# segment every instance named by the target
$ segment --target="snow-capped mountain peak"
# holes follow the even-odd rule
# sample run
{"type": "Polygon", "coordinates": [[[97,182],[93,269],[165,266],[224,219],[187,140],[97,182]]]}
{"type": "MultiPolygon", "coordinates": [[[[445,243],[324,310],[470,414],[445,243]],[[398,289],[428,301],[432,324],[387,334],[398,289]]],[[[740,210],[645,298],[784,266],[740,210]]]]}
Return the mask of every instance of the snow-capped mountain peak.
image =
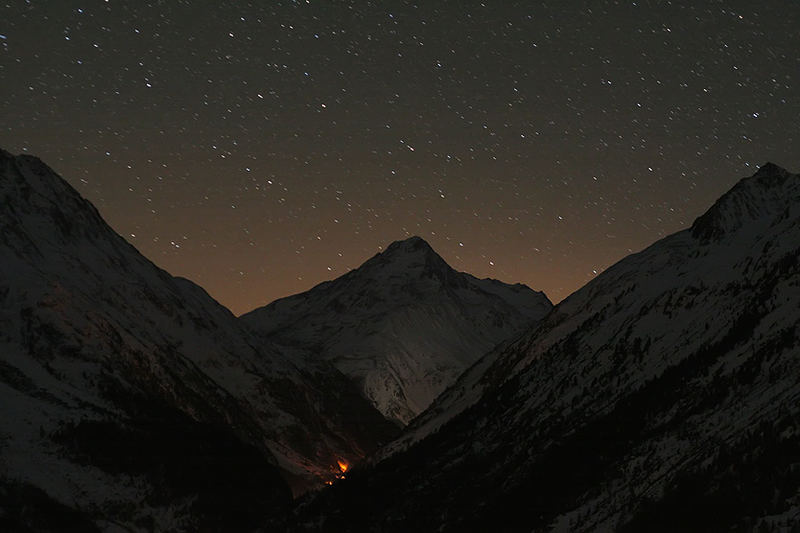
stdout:
{"type": "Polygon", "coordinates": [[[754,176],[754,177],[773,176],[784,177],[784,178],[790,175],[790,172],[786,169],[774,163],[768,161],[758,169],[754,176]]]}
{"type": "Polygon", "coordinates": [[[435,254],[435,252],[429,244],[421,237],[415,235],[406,239],[394,241],[386,248],[385,254],[398,253],[412,253],[435,254]]]}
{"type": "Polygon", "coordinates": [[[495,280],[481,280],[453,269],[419,236],[395,242],[354,270],[335,280],[323,283],[305,293],[282,299],[240,317],[266,340],[307,348],[311,357],[329,360],[343,373],[355,381],[365,396],[388,418],[404,424],[419,413],[466,368],[496,344],[508,340],[549,311],[552,305],[543,293],[534,291],[523,285],[508,285],[495,280]]]}
{"type": "Polygon", "coordinates": [[[26,222],[24,229],[29,232],[38,227],[49,230],[32,234],[23,232],[23,226],[14,224],[16,231],[12,232],[14,240],[19,244],[25,244],[35,251],[37,244],[29,240],[75,239],[85,237],[94,239],[103,234],[104,223],[94,207],[63,180],[53,178],[52,170],[38,158],[29,155],[13,156],[7,152],[0,150],[0,172],[4,177],[0,182],[0,197],[3,205],[2,210],[3,224],[11,227],[12,223],[19,222],[24,218],[26,222]],[[51,232],[52,227],[58,230],[55,236],[51,232]]]}
{"type": "Polygon", "coordinates": [[[393,242],[382,252],[377,254],[363,264],[359,270],[367,276],[379,278],[389,283],[393,279],[403,278],[403,282],[418,277],[435,278],[442,282],[453,282],[453,276],[456,272],[444,260],[425,240],[418,236],[414,236],[407,239],[393,242]]]}
{"type": "Polygon", "coordinates": [[[773,217],[791,207],[791,200],[800,186],[797,177],[778,165],[769,162],[761,166],[752,177],[742,179],[731,189],[716,201],[714,205],[694,222],[691,234],[702,241],[719,240],[745,226],[751,225],[755,231],[761,230],[760,226],[771,221],[773,217]]]}

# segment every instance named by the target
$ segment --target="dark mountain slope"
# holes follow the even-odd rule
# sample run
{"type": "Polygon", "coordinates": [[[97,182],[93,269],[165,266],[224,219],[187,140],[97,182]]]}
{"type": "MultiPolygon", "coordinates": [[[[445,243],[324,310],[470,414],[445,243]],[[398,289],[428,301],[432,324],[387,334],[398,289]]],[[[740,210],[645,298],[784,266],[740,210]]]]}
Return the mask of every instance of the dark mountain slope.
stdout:
{"type": "MultiPolygon", "coordinates": [[[[104,223],[94,208],[37,158],[0,153],[0,402],[4,414],[0,419],[0,486],[11,502],[28,494],[33,509],[71,509],[104,528],[113,522],[149,530],[219,528],[221,524],[250,525],[289,501],[290,493],[282,476],[297,487],[319,484],[333,477],[337,459],[357,460],[394,431],[360,395],[347,392],[350,381],[324,362],[300,366],[280,350],[255,340],[234,316],[191,282],[175,278],[154,266],[104,223]]],[[[1,519],[21,525],[30,518],[12,504],[2,504],[1,519]]]]}
{"type": "Polygon", "coordinates": [[[510,531],[670,531],[791,530],[800,515],[800,426],[800,176],[768,164],[752,177],[743,180],[686,230],[666,238],[615,265],[557,306],[543,322],[511,345],[489,354],[460,378],[387,452],[380,464],[352,473],[348,480],[298,507],[293,528],[356,531],[482,531],[499,528],[510,531]]]}

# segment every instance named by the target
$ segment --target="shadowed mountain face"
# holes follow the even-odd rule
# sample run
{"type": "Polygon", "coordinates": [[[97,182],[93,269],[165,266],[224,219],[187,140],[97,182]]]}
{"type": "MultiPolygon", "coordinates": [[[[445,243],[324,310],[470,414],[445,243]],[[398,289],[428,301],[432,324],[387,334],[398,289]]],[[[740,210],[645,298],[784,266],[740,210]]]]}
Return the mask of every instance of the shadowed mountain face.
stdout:
{"type": "Polygon", "coordinates": [[[800,176],[767,164],[753,176],[742,180],[688,229],[624,259],[558,305],[543,321],[512,343],[488,354],[461,376],[404,434],[381,453],[382,462],[351,474],[347,480],[297,508],[291,528],[337,531],[490,531],[500,522],[507,531],[674,531],[790,530],[800,513],[800,338],[800,176]]]}
{"type": "Polygon", "coordinates": [[[351,389],[350,381],[325,362],[298,363],[284,352],[255,339],[233,315],[191,282],[173,277],[154,266],[105,224],[93,207],[37,158],[0,153],[0,406],[0,529],[36,528],[36,517],[94,522],[103,529],[113,522],[150,530],[242,528],[256,524],[291,498],[287,479],[295,490],[321,484],[335,475],[337,460],[356,461],[396,431],[371,405],[351,389]],[[24,514],[13,501],[30,503],[24,514]]]}
{"type": "Polygon", "coordinates": [[[365,396],[389,419],[404,425],[423,410],[468,367],[497,344],[511,339],[543,317],[553,307],[546,296],[523,285],[508,285],[495,280],[477,278],[454,270],[421,238],[413,237],[393,244],[358,268],[335,280],[321,284],[305,293],[279,300],[240,317],[265,341],[304,349],[315,359],[329,361],[355,382],[365,396]]]}

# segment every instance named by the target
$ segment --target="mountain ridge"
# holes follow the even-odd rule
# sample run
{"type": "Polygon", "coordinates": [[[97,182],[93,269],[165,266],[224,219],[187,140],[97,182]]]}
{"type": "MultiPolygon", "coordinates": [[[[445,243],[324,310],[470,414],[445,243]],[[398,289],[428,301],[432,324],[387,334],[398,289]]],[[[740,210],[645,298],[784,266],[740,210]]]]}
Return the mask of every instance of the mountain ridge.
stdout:
{"type": "Polygon", "coordinates": [[[16,494],[39,490],[48,496],[40,505],[53,511],[63,504],[99,521],[110,520],[128,524],[151,519],[151,529],[214,528],[220,519],[255,524],[259,515],[286,504],[290,496],[289,485],[297,493],[334,478],[337,460],[356,461],[395,431],[366,401],[351,392],[345,377],[324,362],[302,365],[282,349],[257,341],[226,308],[189,280],[175,278],[152,263],[109,227],[91,204],[38,158],[1,152],[0,159],[0,401],[14,416],[0,419],[0,490],[16,494]],[[197,466],[205,461],[205,480],[198,478],[197,466]],[[229,476],[242,480],[237,487],[229,476]]]}
{"type": "MultiPolygon", "coordinates": [[[[706,242],[715,239],[723,238],[725,234],[732,232],[749,223],[757,223],[760,219],[772,215],[776,205],[782,205],[781,198],[791,195],[791,190],[797,188],[797,184],[791,179],[793,175],[787,170],[771,162],[763,164],[752,176],[740,180],[714,203],[704,214],[697,218],[690,229],[694,236],[706,242]]],[[[789,207],[784,205],[783,209],[789,207]]]]}
{"type": "Polygon", "coordinates": [[[419,236],[394,242],[356,268],[334,280],[322,283],[304,293],[284,298],[240,316],[250,328],[267,341],[307,349],[310,358],[320,357],[331,362],[354,381],[366,397],[388,418],[404,425],[420,412],[465,368],[484,352],[514,336],[523,327],[545,315],[553,307],[545,295],[520,284],[510,285],[491,279],[482,280],[453,269],[419,236]]]}
{"type": "Polygon", "coordinates": [[[343,532],[376,529],[384,531],[490,529],[500,516],[508,531],[689,530],[779,530],[790,525],[800,511],[796,453],[800,431],[800,390],[796,377],[800,371],[800,187],[800,176],[767,166],[754,183],[768,186],[767,193],[753,196],[765,209],[741,210],[740,189],[753,186],[746,177],[708,211],[721,213],[755,213],[755,224],[724,225],[726,232],[711,238],[688,229],[669,236],[618,262],[556,306],[545,319],[509,344],[479,360],[370,465],[344,483],[297,508],[295,531],[319,518],[343,532]],[[370,509],[358,503],[363,497],[374,503],[370,509]]]}
{"type": "MultiPolygon", "coordinates": [[[[705,234],[703,228],[719,223],[719,218],[729,205],[729,199],[739,193],[743,186],[748,187],[753,184],[773,186],[782,193],[784,185],[794,179],[795,196],[800,195],[800,178],[774,163],[766,163],[751,176],[740,179],[731,189],[725,193],[703,214],[699,216],[691,227],[659,240],[640,251],[630,254],[609,267],[605,272],[625,268],[630,271],[642,271],[656,275],[672,263],[671,256],[678,254],[688,246],[696,244],[707,245],[713,240],[705,234]],[[669,252],[662,260],[654,263],[647,254],[651,250],[658,247],[662,243],[671,243],[666,247],[669,252]],[[684,240],[689,234],[697,242],[684,240]]],[[[378,452],[376,459],[384,458],[418,440],[423,436],[439,428],[452,414],[438,420],[433,414],[437,411],[455,410],[459,412],[477,401],[480,391],[477,387],[477,375],[492,374],[490,360],[503,350],[495,350],[479,361],[459,378],[463,391],[472,390],[471,395],[454,396],[451,390],[441,396],[429,412],[414,421],[414,427],[406,431],[397,440],[378,452]]],[[[625,283],[618,281],[602,284],[603,280],[609,278],[606,274],[575,291],[554,307],[553,311],[537,326],[542,329],[560,324],[564,308],[570,306],[570,301],[588,292],[590,298],[613,293],[613,285],[625,283]]],[[[780,207],[772,211],[781,214],[795,203],[785,200],[791,197],[776,193],[772,198],[780,207]]],[[[720,268],[725,265],[713,263],[704,268],[703,275],[728,276],[731,271],[720,268]]],[[[515,340],[514,346],[523,346],[530,343],[537,333],[535,329],[515,340]]],[[[526,359],[513,364],[518,368],[526,363],[526,359]]],[[[715,234],[718,240],[723,237],[724,233],[715,234]]],[[[703,253],[699,249],[696,254],[703,253]]]]}

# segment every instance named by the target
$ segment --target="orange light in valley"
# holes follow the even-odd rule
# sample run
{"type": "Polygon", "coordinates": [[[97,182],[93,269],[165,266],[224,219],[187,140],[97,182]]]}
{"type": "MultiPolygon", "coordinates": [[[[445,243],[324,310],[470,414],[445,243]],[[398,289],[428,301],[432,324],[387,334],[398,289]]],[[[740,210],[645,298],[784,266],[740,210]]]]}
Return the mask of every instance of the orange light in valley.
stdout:
{"type": "Polygon", "coordinates": [[[333,479],[324,482],[327,485],[333,485],[336,480],[342,480],[346,478],[345,473],[350,469],[350,464],[346,461],[341,459],[336,461],[336,467],[331,468],[333,475],[333,479]],[[338,470],[335,468],[338,467],[338,470]]]}

